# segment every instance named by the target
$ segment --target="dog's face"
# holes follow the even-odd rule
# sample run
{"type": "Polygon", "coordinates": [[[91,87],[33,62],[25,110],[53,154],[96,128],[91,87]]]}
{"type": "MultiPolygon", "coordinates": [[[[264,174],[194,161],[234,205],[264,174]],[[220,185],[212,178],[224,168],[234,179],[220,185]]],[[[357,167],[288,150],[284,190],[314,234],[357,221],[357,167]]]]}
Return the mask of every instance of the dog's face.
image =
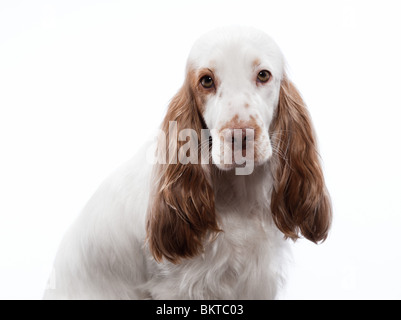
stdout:
{"type": "Polygon", "coordinates": [[[241,28],[237,30],[219,30],[206,34],[195,43],[188,60],[187,69],[196,103],[211,134],[212,140],[212,158],[217,167],[223,170],[230,170],[239,164],[238,160],[253,161],[256,166],[264,163],[272,156],[272,147],[269,135],[269,128],[279,100],[280,85],[284,72],[284,60],[279,48],[272,39],[265,34],[256,30],[241,28]]]}

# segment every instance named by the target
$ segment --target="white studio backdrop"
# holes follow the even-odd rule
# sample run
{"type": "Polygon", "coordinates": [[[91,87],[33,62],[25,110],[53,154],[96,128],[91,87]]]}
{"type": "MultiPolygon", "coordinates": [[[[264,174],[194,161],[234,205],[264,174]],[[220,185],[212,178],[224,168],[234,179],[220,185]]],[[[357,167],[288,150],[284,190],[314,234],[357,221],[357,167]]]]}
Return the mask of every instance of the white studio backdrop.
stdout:
{"type": "Polygon", "coordinates": [[[134,155],[160,124],[168,103],[183,82],[185,61],[192,44],[201,34],[216,27],[235,24],[254,26],[266,31],[278,42],[287,59],[291,76],[307,102],[318,134],[327,182],[334,206],[334,224],[328,240],[319,247],[302,239],[294,245],[294,261],[282,299],[401,299],[401,218],[400,183],[401,179],[400,122],[401,26],[399,1],[260,1],[252,0],[156,1],[100,0],[46,1],[1,0],[0,8],[0,299],[41,299],[61,237],[102,180],[119,165],[134,155]]]}

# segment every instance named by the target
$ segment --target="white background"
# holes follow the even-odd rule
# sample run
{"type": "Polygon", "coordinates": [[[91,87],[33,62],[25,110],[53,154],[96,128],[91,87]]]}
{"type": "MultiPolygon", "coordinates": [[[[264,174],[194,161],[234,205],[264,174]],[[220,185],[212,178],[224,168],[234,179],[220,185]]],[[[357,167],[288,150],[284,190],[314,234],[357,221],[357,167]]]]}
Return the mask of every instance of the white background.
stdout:
{"type": "Polygon", "coordinates": [[[198,36],[215,27],[234,24],[250,25],[263,29],[277,41],[288,59],[291,75],[307,102],[318,134],[327,182],[334,206],[334,223],[329,239],[319,247],[302,239],[294,245],[294,262],[283,299],[344,299],[401,298],[401,178],[400,125],[401,25],[399,1],[283,1],[223,0],[181,1],[91,1],[87,0],[45,1],[0,0],[0,298],[40,299],[58,246],[62,236],[101,181],[120,164],[130,158],[159,125],[169,101],[183,82],[185,61],[191,46],[198,36]]]}

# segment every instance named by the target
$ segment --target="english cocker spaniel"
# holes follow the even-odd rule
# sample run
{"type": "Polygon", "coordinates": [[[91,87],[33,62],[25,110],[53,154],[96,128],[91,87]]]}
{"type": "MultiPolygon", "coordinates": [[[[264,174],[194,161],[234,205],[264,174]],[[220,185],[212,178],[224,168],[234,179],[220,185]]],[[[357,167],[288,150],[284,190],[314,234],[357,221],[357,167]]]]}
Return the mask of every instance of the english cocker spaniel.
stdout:
{"type": "Polygon", "coordinates": [[[64,237],[54,264],[53,285],[46,290],[45,299],[274,299],[283,282],[289,247],[288,239],[303,237],[317,243],[326,239],[331,222],[332,210],[325,184],[310,116],[301,95],[286,74],[283,55],[274,41],[263,32],[248,27],[229,27],[213,31],[200,38],[194,45],[187,62],[185,82],[169,105],[156,142],[155,152],[149,151],[150,144],[104,182],[89,201],[79,218],[64,237]]]}

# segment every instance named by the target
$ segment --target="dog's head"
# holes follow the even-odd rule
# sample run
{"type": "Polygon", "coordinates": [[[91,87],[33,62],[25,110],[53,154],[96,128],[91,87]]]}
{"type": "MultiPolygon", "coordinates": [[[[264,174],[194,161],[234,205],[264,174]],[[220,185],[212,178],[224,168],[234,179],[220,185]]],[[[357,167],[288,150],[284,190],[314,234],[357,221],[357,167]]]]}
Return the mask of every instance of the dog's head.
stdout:
{"type": "Polygon", "coordinates": [[[257,30],[246,28],[229,28],[211,32],[199,39],[195,44],[189,56],[187,67],[187,78],[199,112],[210,131],[213,143],[212,148],[212,160],[219,169],[226,170],[232,169],[245,160],[253,165],[259,165],[265,163],[272,155],[272,146],[269,134],[269,128],[278,105],[280,88],[284,73],[284,60],[280,50],[273,40],[265,34],[257,30]]]}

